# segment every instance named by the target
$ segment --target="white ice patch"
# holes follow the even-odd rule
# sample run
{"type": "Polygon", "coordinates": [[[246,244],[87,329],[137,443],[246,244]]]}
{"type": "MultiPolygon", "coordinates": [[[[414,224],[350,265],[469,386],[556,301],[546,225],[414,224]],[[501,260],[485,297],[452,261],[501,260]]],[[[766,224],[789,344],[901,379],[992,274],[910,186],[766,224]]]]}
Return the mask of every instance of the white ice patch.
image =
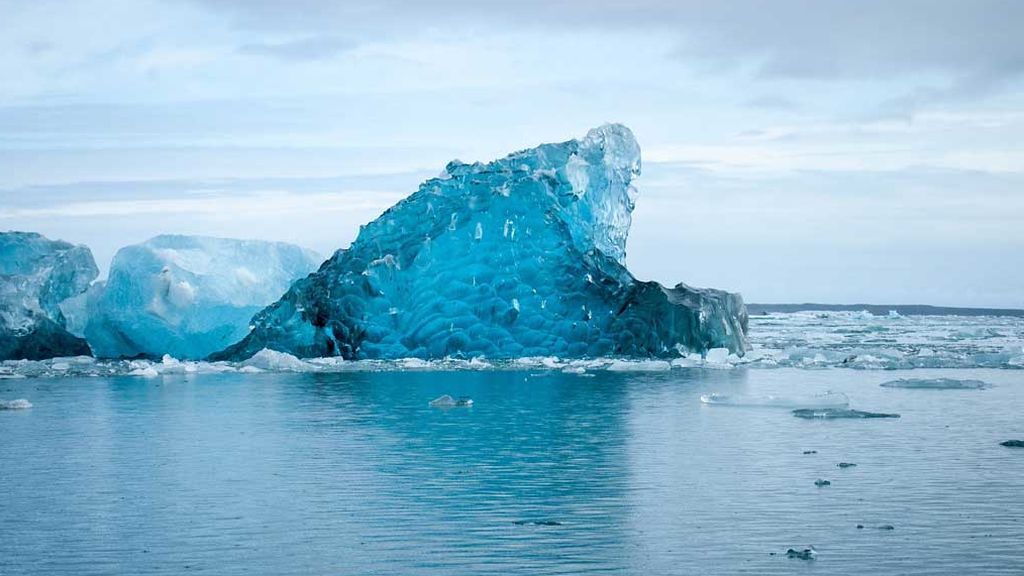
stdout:
{"type": "Polygon", "coordinates": [[[702,395],[700,399],[702,403],[710,405],[741,407],[765,407],[795,409],[844,409],[849,407],[849,399],[844,393],[826,392],[821,394],[805,396],[781,396],[767,395],[763,396],[749,395],[727,395],[714,393],[702,395]]]}
{"type": "Polygon", "coordinates": [[[254,367],[263,370],[278,372],[315,372],[320,371],[319,367],[311,363],[299,359],[293,355],[265,348],[255,354],[250,358],[240,363],[244,367],[254,367]]]}
{"type": "Polygon", "coordinates": [[[660,372],[670,370],[672,366],[669,361],[655,360],[644,360],[634,361],[620,360],[613,362],[606,367],[606,370],[614,372],[660,372]]]}

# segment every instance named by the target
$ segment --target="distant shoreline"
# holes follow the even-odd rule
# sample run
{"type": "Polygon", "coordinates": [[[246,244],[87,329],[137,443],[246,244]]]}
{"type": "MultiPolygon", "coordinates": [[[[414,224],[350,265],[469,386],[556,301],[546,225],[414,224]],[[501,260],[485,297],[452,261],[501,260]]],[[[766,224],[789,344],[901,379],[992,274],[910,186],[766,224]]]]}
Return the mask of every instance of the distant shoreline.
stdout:
{"type": "Polygon", "coordinates": [[[753,316],[769,313],[787,313],[805,311],[867,311],[875,315],[887,315],[891,310],[903,316],[922,315],[986,316],[1003,316],[1024,317],[1024,309],[949,307],[925,305],[889,305],[867,304],[821,304],[813,303],[791,304],[764,304],[752,303],[747,305],[748,313],[753,316]]]}

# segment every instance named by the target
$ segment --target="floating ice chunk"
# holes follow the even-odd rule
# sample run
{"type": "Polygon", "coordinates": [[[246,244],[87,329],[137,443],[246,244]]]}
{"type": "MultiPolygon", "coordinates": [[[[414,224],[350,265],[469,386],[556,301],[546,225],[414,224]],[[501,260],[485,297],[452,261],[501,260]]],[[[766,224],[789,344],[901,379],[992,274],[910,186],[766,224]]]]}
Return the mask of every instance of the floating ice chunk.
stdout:
{"type": "Polygon", "coordinates": [[[143,368],[136,368],[127,373],[130,376],[137,376],[147,378],[155,378],[160,376],[160,372],[159,372],[152,366],[148,366],[143,368]]]}
{"type": "Polygon", "coordinates": [[[636,361],[631,361],[619,360],[611,363],[604,369],[614,372],[659,372],[671,370],[672,364],[667,361],[652,360],[636,361]]]}
{"type": "Polygon", "coordinates": [[[671,362],[672,367],[677,368],[689,368],[702,366],[704,362],[699,354],[689,354],[680,358],[673,359],[671,362]]]}
{"type": "Polygon", "coordinates": [[[636,196],[632,181],[640,173],[640,149],[628,128],[612,124],[593,129],[583,139],[543,145],[485,164],[450,163],[445,170],[446,179],[433,179],[363,228],[350,247],[338,251],[315,273],[294,283],[285,295],[253,318],[253,330],[214,358],[239,361],[266,347],[305,357],[339,356],[349,360],[417,358],[433,359],[486,357],[490,360],[554,355],[565,358],[623,357],[672,359],[681,353],[723,348],[742,356],[748,348],[746,308],[738,295],[679,284],[672,288],[638,280],[624,267],[625,247],[636,196]],[[374,266],[386,253],[395,266],[374,266]]]}
{"type": "Polygon", "coordinates": [[[38,234],[21,232],[0,232],[0,360],[15,359],[39,360],[61,356],[89,355],[90,351],[86,341],[70,333],[61,306],[64,302],[85,292],[99,273],[89,248],[46,238],[38,234]]]}
{"type": "Polygon", "coordinates": [[[991,386],[983,381],[978,380],[945,378],[909,378],[889,381],[880,384],[881,387],[911,389],[950,390],[984,389],[991,386]]]}
{"type": "Polygon", "coordinates": [[[787,550],[786,555],[788,558],[792,558],[804,560],[815,560],[818,553],[813,546],[809,546],[809,547],[798,550],[791,548],[787,550]]]}
{"type": "Polygon", "coordinates": [[[429,407],[442,408],[469,407],[473,406],[473,400],[469,398],[463,397],[456,399],[449,395],[445,394],[429,402],[429,407]]]}
{"type": "Polygon", "coordinates": [[[299,359],[293,355],[268,349],[262,349],[251,357],[240,364],[244,367],[254,367],[263,370],[281,372],[315,372],[319,370],[317,366],[299,359]]]}
{"type": "Polygon", "coordinates": [[[711,405],[747,407],[768,407],[794,409],[846,409],[849,405],[849,399],[844,393],[830,392],[806,396],[778,396],[768,395],[764,396],[748,395],[727,395],[714,393],[702,395],[700,399],[703,403],[711,405]]]}
{"type": "Polygon", "coordinates": [[[709,363],[714,363],[723,364],[728,362],[730,351],[726,348],[714,348],[707,351],[705,358],[705,361],[709,363]]]}
{"type": "Polygon", "coordinates": [[[321,260],[315,253],[289,244],[191,236],[163,235],[119,250],[112,262],[108,281],[98,294],[90,296],[84,333],[97,357],[159,357],[167,353],[182,359],[200,359],[244,337],[249,331],[249,322],[254,314],[285,292],[294,280],[314,270],[321,260]]]}
{"type": "Polygon", "coordinates": [[[888,413],[878,413],[849,409],[827,408],[821,409],[801,409],[793,410],[793,415],[800,418],[809,419],[861,419],[884,418],[899,418],[900,414],[888,413]]]}
{"type": "Polygon", "coordinates": [[[33,405],[26,399],[16,399],[14,400],[0,400],[0,410],[19,410],[32,408],[33,405]]]}

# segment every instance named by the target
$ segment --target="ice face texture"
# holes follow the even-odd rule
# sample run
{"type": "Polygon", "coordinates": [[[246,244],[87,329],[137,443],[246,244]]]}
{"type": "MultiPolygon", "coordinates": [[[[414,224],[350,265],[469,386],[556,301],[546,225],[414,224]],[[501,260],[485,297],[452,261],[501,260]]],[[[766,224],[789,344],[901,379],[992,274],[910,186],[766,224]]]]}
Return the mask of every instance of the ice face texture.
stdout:
{"type": "Polygon", "coordinates": [[[294,280],[311,272],[322,261],[315,253],[289,244],[204,237],[164,235],[119,250],[112,262],[108,281],[100,291],[88,295],[85,334],[97,357],[160,357],[165,354],[184,359],[200,359],[244,337],[249,331],[249,319],[258,311],[281,296],[294,280]]]}
{"type": "Polygon", "coordinates": [[[636,280],[622,264],[636,193],[630,182],[640,173],[640,151],[631,131],[622,125],[604,125],[580,140],[538,146],[486,164],[451,162],[440,177],[425,181],[417,191],[365,226],[349,248],[340,250],[316,273],[295,283],[283,298],[254,317],[254,330],[243,340],[214,358],[243,359],[267,347],[302,357],[341,356],[347,359],[473,357],[503,358],[533,356],[591,357],[608,356],[659,357],[723,347],[741,355],[746,349],[746,310],[739,295],[681,285],[672,288],[636,280]]]}
{"type": "Polygon", "coordinates": [[[86,341],[71,334],[65,328],[66,322],[60,307],[63,302],[84,292],[99,273],[89,248],[60,241],[50,240],[38,234],[22,232],[0,233],[0,359],[28,359],[35,360],[61,356],[89,355],[90,351],[86,341]]]}

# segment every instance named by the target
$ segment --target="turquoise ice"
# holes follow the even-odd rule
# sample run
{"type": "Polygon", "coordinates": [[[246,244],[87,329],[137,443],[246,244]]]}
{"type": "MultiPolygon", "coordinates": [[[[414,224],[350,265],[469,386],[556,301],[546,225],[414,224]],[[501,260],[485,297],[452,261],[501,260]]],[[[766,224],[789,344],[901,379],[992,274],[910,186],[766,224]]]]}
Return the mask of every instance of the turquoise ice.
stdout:
{"type": "Polygon", "coordinates": [[[601,356],[668,357],[722,347],[741,356],[747,348],[745,307],[740,295],[678,284],[674,289],[635,279],[624,266],[627,237],[637,193],[631,182],[641,173],[640,149],[629,128],[612,123],[592,130],[583,139],[538,146],[486,164],[451,162],[440,176],[422,183],[418,190],[363,227],[350,248],[339,250],[318,272],[295,283],[284,297],[255,316],[252,333],[214,358],[242,359],[266,347],[303,357],[340,356],[345,358],[472,357],[506,358],[528,356],[596,357],[601,356]]]}
{"type": "Polygon", "coordinates": [[[85,341],[66,331],[66,319],[60,307],[63,302],[84,292],[99,273],[91,253],[87,247],[48,239],[36,233],[20,232],[0,233],[0,359],[42,359],[57,356],[88,355],[90,351],[85,341]]]}
{"type": "Polygon", "coordinates": [[[249,332],[249,320],[255,313],[281,296],[294,280],[313,271],[321,260],[314,252],[284,243],[189,236],[164,235],[119,250],[112,262],[106,285],[90,291],[86,305],[87,322],[83,332],[98,357],[160,357],[166,354],[183,359],[202,358],[244,337],[249,332]]]}

